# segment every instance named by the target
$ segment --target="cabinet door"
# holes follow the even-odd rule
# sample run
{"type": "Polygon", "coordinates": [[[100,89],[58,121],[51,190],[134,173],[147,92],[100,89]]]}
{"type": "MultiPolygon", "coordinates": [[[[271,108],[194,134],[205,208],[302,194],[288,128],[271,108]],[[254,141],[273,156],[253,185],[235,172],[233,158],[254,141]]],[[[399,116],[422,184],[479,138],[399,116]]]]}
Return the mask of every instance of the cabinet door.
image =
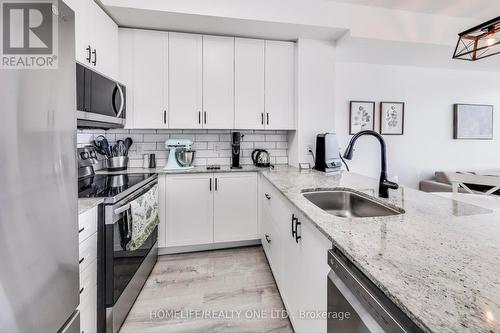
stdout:
{"type": "Polygon", "coordinates": [[[277,224],[267,206],[262,208],[262,225],[261,240],[265,253],[273,274],[274,278],[282,296],[284,295],[284,290],[282,290],[283,284],[285,278],[283,275],[284,262],[283,261],[284,255],[283,238],[286,236],[278,230],[277,224]]]}
{"type": "Polygon", "coordinates": [[[294,93],[295,89],[294,76],[294,56],[295,44],[290,42],[269,41],[265,41],[265,94],[266,128],[273,129],[293,129],[294,125],[294,93]]]}
{"type": "Polygon", "coordinates": [[[264,106],[264,69],[265,49],[264,40],[260,40],[240,38],[235,38],[235,129],[260,129],[264,128],[265,115],[264,106]]]}
{"type": "Polygon", "coordinates": [[[134,95],[133,104],[133,126],[138,129],[157,128],[168,128],[166,103],[168,95],[168,33],[164,32],[140,30],[135,30],[131,51],[134,57],[133,66],[133,85],[131,93],[134,95]]]}
{"type": "Polygon", "coordinates": [[[94,1],[90,1],[90,19],[88,22],[89,37],[91,48],[96,52],[92,54],[92,67],[99,72],[113,79],[118,79],[118,27],[114,22],[94,1]]]}
{"type": "Polygon", "coordinates": [[[214,242],[224,242],[246,240],[259,239],[257,192],[257,174],[253,173],[230,173],[226,174],[215,174],[214,190],[214,242]]]}
{"type": "Polygon", "coordinates": [[[75,13],[75,42],[76,60],[85,65],[90,65],[90,52],[88,48],[90,44],[89,37],[89,31],[88,31],[90,19],[89,15],[90,5],[91,0],[65,0],[65,2],[75,13]]]}
{"type": "Polygon", "coordinates": [[[234,127],[234,37],[207,36],[203,36],[203,127],[213,129],[229,129],[234,127]]]}
{"type": "Polygon", "coordinates": [[[169,65],[169,122],[170,128],[192,129],[197,128],[202,128],[202,35],[178,33],[169,33],[169,57],[168,61],[169,65]]]}
{"type": "Polygon", "coordinates": [[[207,244],[213,242],[213,193],[212,174],[192,174],[188,175],[167,175],[166,182],[166,246],[178,246],[207,244]]]}

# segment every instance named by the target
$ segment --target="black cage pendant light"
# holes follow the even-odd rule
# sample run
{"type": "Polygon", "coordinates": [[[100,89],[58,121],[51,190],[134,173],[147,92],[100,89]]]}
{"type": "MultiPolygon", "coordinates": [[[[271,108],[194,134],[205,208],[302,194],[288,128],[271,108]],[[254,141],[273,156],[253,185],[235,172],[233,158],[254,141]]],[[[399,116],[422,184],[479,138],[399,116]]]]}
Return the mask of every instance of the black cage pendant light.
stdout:
{"type": "Polygon", "coordinates": [[[495,55],[500,53],[500,28],[500,16],[496,18],[475,27],[467,30],[459,34],[459,38],[455,50],[453,57],[455,59],[474,61],[495,55]]]}

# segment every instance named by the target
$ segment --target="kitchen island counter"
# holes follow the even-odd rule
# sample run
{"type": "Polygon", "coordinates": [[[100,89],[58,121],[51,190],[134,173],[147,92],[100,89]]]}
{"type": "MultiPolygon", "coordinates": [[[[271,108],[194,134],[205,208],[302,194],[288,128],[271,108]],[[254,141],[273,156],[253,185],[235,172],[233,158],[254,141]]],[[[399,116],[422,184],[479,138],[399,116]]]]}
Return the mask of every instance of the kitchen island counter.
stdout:
{"type": "Polygon", "coordinates": [[[375,197],[378,192],[378,180],[348,172],[332,175],[314,171],[301,172],[294,167],[279,167],[274,170],[263,171],[262,175],[272,184],[327,237],[371,280],[425,332],[500,332],[500,213],[487,209],[404,187],[390,193],[390,199],[377,199],[387,204],[403,208],[406,212],[402,215],[367,218],[343,218],[331,215],[316,206],[303,197],[302,191],[308,189],[353,189],[375,197]]]}

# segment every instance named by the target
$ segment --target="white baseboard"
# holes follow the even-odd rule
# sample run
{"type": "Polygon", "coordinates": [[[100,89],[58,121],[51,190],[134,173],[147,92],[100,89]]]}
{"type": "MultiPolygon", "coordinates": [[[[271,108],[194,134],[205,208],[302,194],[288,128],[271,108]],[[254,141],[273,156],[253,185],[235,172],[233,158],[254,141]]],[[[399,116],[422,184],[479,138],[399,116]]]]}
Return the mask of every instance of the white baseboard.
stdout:
{"type": "Polygon", "coordinates": [[[261,245],[261,239],[256,239],[254,240],[250,240],[230,242],[203,244],[197,245],[179,246],[158,248],[158,254],[161,255],[174,254],[183,253],[203,251],[219,249],[231,248],[256,245],[261,245]]]}

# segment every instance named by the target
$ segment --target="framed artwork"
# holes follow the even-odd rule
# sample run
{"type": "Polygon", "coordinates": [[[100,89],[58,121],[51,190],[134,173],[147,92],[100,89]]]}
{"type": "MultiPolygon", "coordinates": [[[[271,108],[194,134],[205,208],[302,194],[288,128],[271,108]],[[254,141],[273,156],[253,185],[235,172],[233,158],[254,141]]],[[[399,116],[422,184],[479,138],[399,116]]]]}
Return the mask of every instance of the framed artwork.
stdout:
{"type": "Polygon", "coordinates": [[[493,139],[493,106],[491,105],[454,104],[454,139],[468,139],[489,140],[493,139]]]}
{"type": "Polygon", "coordinates": [[[380,134],[385,135],[403,135],[404,131],[404,102],[380,102],[380,134]]]}
{"type": "Polygon", "coordinates": [[[362,130],[374,130],[375,103],[370,101],[350,101],[350,121],[349,132],[351,135],[356,133],[362,130]]]}

